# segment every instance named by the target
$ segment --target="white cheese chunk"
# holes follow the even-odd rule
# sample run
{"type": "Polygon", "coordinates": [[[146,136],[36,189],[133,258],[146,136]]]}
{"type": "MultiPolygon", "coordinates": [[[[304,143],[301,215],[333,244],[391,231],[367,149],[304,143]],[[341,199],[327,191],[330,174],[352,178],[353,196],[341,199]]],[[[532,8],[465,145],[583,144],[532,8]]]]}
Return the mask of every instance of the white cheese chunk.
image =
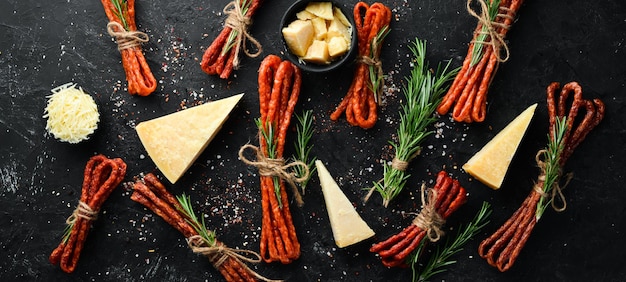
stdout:
{"type": "Polygon", "coordinates": [[[319,159],[315,162],[326,205],[335,242],[338,247],[341,248],[352,245],[367,239],[375,235],[375,233],[360,216],[350,201],[341,190],[326,168],[319,159]]]}
{"type": "Polygon", "coordinates": [[[537,104],[533,104],[520,114],[503,129],[466,163],[462,168],[471,175],[486,185],[493,189],[499,189],[503,183],[510,164],[532,120],[537,104]]]}
{"type": "Polygon", "coordinates": [[[174,183],[184,174],[219,131],[231,112],[243,95],[239,94],[231,97],[208,103],[183,110],[164,116],[140,123],[136,126],[136,130],[142,143],[148,154],[159,169],[170,182],[174,183]]]}

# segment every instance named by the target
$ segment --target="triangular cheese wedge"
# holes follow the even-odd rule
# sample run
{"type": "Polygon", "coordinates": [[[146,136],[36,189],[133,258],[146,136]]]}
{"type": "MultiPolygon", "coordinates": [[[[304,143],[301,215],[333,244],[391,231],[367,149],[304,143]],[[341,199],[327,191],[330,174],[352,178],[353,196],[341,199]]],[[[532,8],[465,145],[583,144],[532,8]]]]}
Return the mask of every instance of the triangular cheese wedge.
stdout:
{"type": "Polygon", "coordinates": [[[331,227],[336,245],[341,248],[355,244],[371,237],[376,234],[359,215],[349,200],[341,190],[326,168],[320,160],[316,160],[315,162],[327,209],[329,216],[331,227]]]}
{"type": "Polygon", "coordinates": [[[140,123],[136,126],[136,130],[145,149],[158,168],[171,183],[175,183],[186,171],[203,151],[221,128],[226,119],[243,95],[239,94],[234,96],[196,106],[164,116],[140,123]]]}
{"type": "Polygon", "coordinates": [[[533,104],[518,116],[503,129],[478,152],[465,164],[463,165],[463,169],[471,175],[486,185],[493,189],[499,189],[503,181],[511,161],[534,115],[537,104],[533,104]]]}

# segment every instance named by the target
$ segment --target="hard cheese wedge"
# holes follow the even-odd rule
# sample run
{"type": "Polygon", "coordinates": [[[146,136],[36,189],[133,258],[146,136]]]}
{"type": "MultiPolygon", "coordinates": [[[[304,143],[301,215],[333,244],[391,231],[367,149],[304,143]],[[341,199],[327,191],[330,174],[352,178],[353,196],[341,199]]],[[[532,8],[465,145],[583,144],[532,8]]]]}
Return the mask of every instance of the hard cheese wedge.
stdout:
{"type": "Polygon", "coordinates": [[[234,96],[190,108],[151,120],[142,122],[136,126],[136,130],[142,143],[148,154],[163,174],[171,183],[175,183],[186,171],[202,152],[218,132],[232,110],[244,94],[234,96]]]}
{"type": "Polygon", "coordinates": [[[486,185],[493,189],[499,189],[503,181],[511,161],[534,115],[537,104],[533,104],[518,116],[503,129],[466,163],[462,168],[471,175],[486,185]]]}
{"type": "Polygon", "coordinates": [[[315,162],[327,209],[329,216],[331,227],[336,245],[341,248],[355,244],[371,237],[376,234],[359,215],[349,200],[341,190],[326,168],[319,159],[315,162]]]}

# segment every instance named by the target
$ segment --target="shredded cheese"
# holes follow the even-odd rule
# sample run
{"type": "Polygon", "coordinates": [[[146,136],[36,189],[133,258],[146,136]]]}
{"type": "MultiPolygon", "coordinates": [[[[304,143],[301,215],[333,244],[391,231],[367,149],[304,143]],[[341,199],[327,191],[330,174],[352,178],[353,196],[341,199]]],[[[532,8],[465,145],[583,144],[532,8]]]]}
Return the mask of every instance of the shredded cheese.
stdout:
{"type": "Polygon", "coordinates": [[[64,142],[75,143],[85,140],[97,129],[97,125],[99,121],[99,113],[94,99],[80,88],[76,88],[76,84],[72,83],[68,83],[52,89],[52,95],[48,96],[48,103],[45,109],[43,118],[47,118],[46,130],[56,138],[64,142]]]}

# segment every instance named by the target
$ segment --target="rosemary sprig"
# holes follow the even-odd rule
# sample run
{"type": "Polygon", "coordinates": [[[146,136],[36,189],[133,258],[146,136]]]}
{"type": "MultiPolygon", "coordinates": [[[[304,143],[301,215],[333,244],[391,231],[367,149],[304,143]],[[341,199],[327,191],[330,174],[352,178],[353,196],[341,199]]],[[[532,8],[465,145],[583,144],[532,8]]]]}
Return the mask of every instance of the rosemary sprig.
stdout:
{"type": "MultiPolygon", "coordinates": [[[[450,60],[444,67],[440,63],[434,73],[425,60],[426,50],[426,41],[417,40],[409,47],[415,58],[413,68],[410,75],[406,80],[406,86],[402,87],[407,101],[402,107],[400,114],[400,123],[397,133],[397,142],[389,141],[395,151],[395,159],[405,162],[409,162],[418,155],[421,149],[420,143],[433,132],[425,129],[437,119],[433,115],[443,95],[449,86],[447,82],[451,81],[460,69],[449,70],[450,60]]],[[[374,183],[374,189],[380,193],[383,199],[383,206],[388,206],[389,202],[399,194],[403,189],[409,176],[405,171],[396,168],[389,164],[384,164],[384,175],[382,180],[374,183]]]]}
{"type": "MultiPolygon", "coordinates": [[[[489,26],[482,25],[481,30],[474,43],[472,51],[472,58],[470,66],[475,66],[481,59],[484,53],[483,51],[487,38],[489,34],[489,26]]],[[[486,0],[485,3],[487,7],[487,12],[489,17],[489,21],[494,22],[499,9],[500,0],[491,0],[493,1],[486,0]]]]}
{"type": "MultiPolygon", "coordinates": [[[[295,155],[293,158],[306,164],[309,169],[309,177],[299,184],[303,194],[305,194],[305,189],[308,182],[316,169],[314,164],[316,157],[309,158],[310,152],[313,146],[309,144],[311,138],[313,134],[313,110],[307,110],[301,115],[296,116],[298,121],[297,130],[297,138],[295,144],[295,155]]],[[[305,171],[303,167],[299,166],[295,166],[294,168],[296,176],[299,178],[305,176],[305,171]]]]}
{"type": "Polygon", "coordinates": [[[65,243],[68,241],[71,235],[71,232],[74,226],[74,222],[67,224],[64,229],[64,233],[62,238],[62,242],[65,243]]]}
{"type": "Polygon", "coordinates": [[[127,13],[128,9],[126,0],[111,0],[112,3],[115,8],[114,14],[119,18],[126,31],[130,30],[130,29],[126,20],[125,16],[127,13]]]}
{"type": "MultiPolygon", "coordinates": [[[[230,33],[226,43],[222,49],[221,55],[223,55],[230,51],[232,47],[236,44],[235,40],[239,34],[238,30],[232,29],[230,33]]],[[[235,5],[240,5],[242,15],[246,15],[249,8],[252,2],[252,0],[237,0],[239,1],[235,1],[235,5]]]]}
{"type": "MultiPolygon", "coordinates": [[[[384,82],[384,75],[379,75],[378,70],[379,66],[372,65],[368,65],[370,81],[370,89],[373,93],[377,103],[380,103],[381,95],[384,82]]],[[[370,57],[373,58],[376,56],[379,49],[384,39],[390,32],[389,26],[385,25],[385,26],[381,28],[377,34],[373,39],[370,45],[370,57]]]]}
{"type": "MultiPolygon", "coordinates": [[[[277,155],[276,141],[274,139],[274,132],[273,125],[269,122],[264,126],[260,119],[258,117],[255,122],[262,136],[265,141],[265,144],[267,148],[267,157],[271,159],[276,159],[277,155]]],[[[273,179],[274,186],[274,190],[278,203],[279,207],[282,208],[282,201],[280,191],[280,182],[278,177],[274,176],[273,179]]]]}
{"type": "Polygon", "coordinates": [[[437,250],[431,255],[429,260],[425,266],[420,270],[418,269],[419,259],[425,245],[420,246],[414,253],[409,260],[413,273],[413,282],[420,281],[418,282],[426,281],[433,276],[443,272],[446,270],[444,267],[454,264],[457,260],[450,260],[451,257],[462,250],[464,245],[480,231],[485,226],[489,223],[488,218],[491,213],[491,208],[489,202],[483,202],[483,203],[479,211],[471,222],[464,228],[458,229],[460,230],[452,242],[448,240],[442,249],[437,248],[437,250]]]}
{"type": "MultiPolygon", "coordinates": [[[[543,156],[545,164],[545,180],[543,186],[543,192],[547,194],[551,192],[554,186],[558,184],[559,179],[561,175],[560,159],[564,146],[564,139],[567,128],[567,117],[560,118],[556,117],[556,125],[552,134],[555,138],[550,138],[550,133],[548,136],[548,148],[544,151],[543,156]]],[[[547,197],[541,197],[537,204],[536,219],[539,220],[545,211],[546,207],[551,204],[553,198],[547,197]]]]}
{"type": "Polygon", "coordinates": [[[190,197],[184,194],[176,196],[176,198],[180,204],[180,212],[182,212],[185,217],[185,219],[193,228],[205,241],[209,246],[214,246],[216,243],[216,237],[214,232],[207,230],[204,219],[204,215],[201,215],[201,219],[199,220],[195,213],[191,204],[190,197]]]}

